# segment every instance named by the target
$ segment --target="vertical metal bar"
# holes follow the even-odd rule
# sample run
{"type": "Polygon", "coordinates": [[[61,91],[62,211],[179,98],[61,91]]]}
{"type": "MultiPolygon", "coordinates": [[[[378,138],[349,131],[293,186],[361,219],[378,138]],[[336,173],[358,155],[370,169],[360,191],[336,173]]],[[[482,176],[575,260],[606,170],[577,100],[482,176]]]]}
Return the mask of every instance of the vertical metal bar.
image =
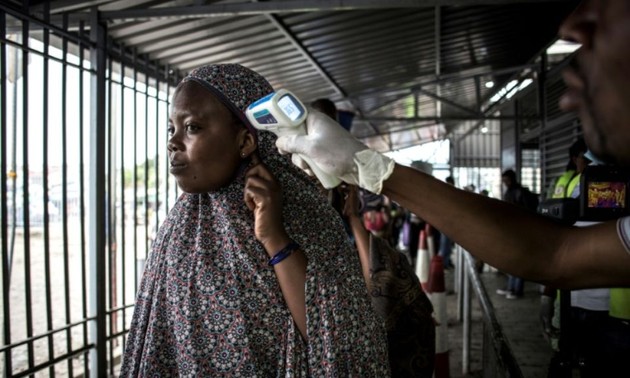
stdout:
{"type": "MultiPolygon", "coordinates": [[[[7,182],[8,177],[7,172],[7,130],[8,126],[7,121],[7,90],[5,85],[8,81],[7,74],[7,51],[5,43],[0,43],[0,143],[0,190],[1,194],[0,201],[1,217],[2,271],[2,289],[3,325],[3,336],[2,341],[5,346],[11,344],[11,330],[10,281],[8,234],[8,218],[7,197],[8,193],[7,182]]],[[[4,371],[6,376],[12,375],[12,357],[11,350],[7,349],[4,353],[4,371]]],[[[6,13],[0,11],[0,39],[6,40],[6,13]]],[[[13,97],[14,103],[17,98],[13,97]]],[[[13,86],[17,85],[14,81],[13,86]]],[[[15,228],[15,219],[13,225],[15,228]]],[[[12,181],[16,180],[12,177],[12,181]]]]}
{"type": "Polygon", "coordinates": [[[463,296],[464,286],[464,269],[465,271],[464,264],[464,249],[459,245],[459,252],[457,258],[457,266],[461,267],[457,273],[458,279],[457,315],[457,320],[461,322],[463,317],[463,306],[464,300],[463,296]]]}
{"type": "MultiPolygon", "coordinates": [[[[540,58],[540,66],[537,78],[538,90],[538,108],[540,119],[540,135],[543,136],[541,145],[542,149],[540,157],[540,163],[541,171],[546,165],[545,152],[546,148],[545,137],[544,139],[547,123],[547,92],[546,88],[547,74],[547,55],[546,51],[543,51],[540,58]]],[[[541,194],[542,192],[542,188],[547,188],[548,185],[547,180],[547,175],[542,171],[541,194]]]]}
{"type": "Polygon", "coordinates": [[[91,221],[89,227],[89,238],[91,259],[90,268],[91,274],[90,289],[91,293],[90,310],[96,316],[96,320],[91,322],[91,334],[96,346],[92,353],[90,376],[101,377],[106,375],[106,288],[102,283],[106,282],[105,233],[105,142],[106,113],[105,115],[106,89],[105,77],[106,73],[105,38],[106,31],[104,25],[100,20],[98,8],[94,7],[91,11],[90,37],[92,44],[90,55],[91,68],[96,71],[91,73],[91,91],[90,95],[91,103],[90,148],[90,184],[89,189],[91,221]]]}
{"type": "MultiPolygon", "coordinates": [[[[22,161],[23,201],[24,242],[24,266],[26,321],[26,337],[30,339],[33,335],[33,326],[31,284],[30,231],[30,216],[29,211],[30,207],[29,188],[28,137],[29,114],[28,107],[29,92],[28,51],[27,47],[29,39],[29,21],[24,19],[22,29],[22,42],[23,46],[22,53],[22,82],[23,86],[22,91],[22,149],[23,157],[22,161]]],[[[34,354],[33,341],[27,342],[28,358],[28,366],[30,370],[34,365],[34,354]]],[[[26,2],[24,6],[28,9],[28,5],[26,2]]]]}
{"type": "MultiPolygon", "coordinates": [[[[434,22],[435,32],[434,30],[435,38],[435,61],[436,59],[435,72],[436,78],[439,78],[441,74],[441,8],[439,5],[435,7],[435,18],[434,22]]],[[[436,99],[436,116],[441,118],[442,112],[441,101],[438,99],[436,99]]],[[[437,81],[435,94],[436,93],[437,97],[441,97],[441,83],[437,81]]]]}
{"type": "MultiPolygon", "coordinates": [[[[42,169],[43,181],[43,190],[44,252],[44,274],[45,286],[46,308],[46,315],[47,331],[53,330],[51,284],[50,261],[50,231],[48,205],[49,201],[48,184],[48,131],[49,127],[48,120],[49,63],[48,57],[49,53],[49,45],[50,41],[48,28],[44,27],[43,34],[43,64],[42,105],[43,165],[42,169]]],[[[52,333],[47,336],[48,350],[48,356],[49,360],[54,360],[54,347],[52,333]]],[[[47,24],[49,20],[49,4],[47,1],[44,5],[44,18],[47,24]]],[[[55,377],[54,365],[49,366],[49,376],[55,377]]]]}
{"type": "MultiPolygon", "coordinates": [[[[481,91],[480,79],[479,75],[474,77],[475,89],[475,93],[476,105],[475,110],[480,113],[481,113],[482,106],[481,91]]],[[[489,156],[489,155],[485,141],[487,140],[483,133],[480,134],[480,138],[482,146],[482,151],[483,156],[489,156]]],[[[482,121],[478,124],[482,127],[487,126],[487,121],[482,121]]],[[[480,183],[480,175],[477,188],[481,190],[480,183]]],[[[484,158],[484,163],[478,161],[478,163],[487,164],[486,158],[484,158]]]]}
{"type": "Polygon", "coordinates": [[[138,127],[137,116],[137,77],[138,73],[137,69],[138,65],[137,58],[137,51],[134,47],[133,52],[133,107],[134,119],[133,126],[134,130],[133,135],[133,194],[134,195],[133,202],[133,239],[134,261],[134,275],[135,283],[134,292],[137,292],[139,285],[138,249],[137,247],[138,243],[137,226],[138,228],[137,215],[137,207],[138,209],[137,194],[138,188],[137,181],[138,177],[137,166],[137,131],[138,127]]]}
{"type": "MultiPolygon", "coordinates": [[[[108,64],[107,97],[111,100],[106,103],[110,105],[106,110],[108,115],[107,119],[106,142],[106,147],[105,151],[107,159],[106,174],[107,179],[106,184],[106,230],[107,256],[106,263],[109,267],[108,287],[109,291],[108,295],[109,299],[108,310],[115,308],[116,273],[114,229],[115,227],[115,221],[112,209],[112,203],[115,199],[113,193],[115,186],[112,185],[112,167],[114,164],[115,156],[112,152],[112,139],[113,141],[112,119],[114,115],[112,111],[112,72],[113,64],[112,59],[108,59],[108,64]]],[[[109,357],[109,363],[110,375],[114,375],[113,339],[108,341],[109,357]]],[[[115,314],[110,311],[108,320],[109,324],[109,331],[108,335],[115,334],[115,314]]]]}
{"type": "MultiPolygon", "coordinates": [[[[62,152],[62,227],[63,249],[64,273],[65,319],[67,325],[71,323],[70,283],[69,248],[68,217],[68,197],[67,193],[68,189],[67,144],[67,67],[68,41],[65,35],[62,40],[62,63],[61,104],[61,112],[62,120],[61,124],[62,152]]],[[[66,350],[68,354],[72,349],[72,333],[70,327],[66,331],[66,350]]],[[[68,376],[74,376],[72,359],[67,360],[68,376]]],[[[67,30],[68,26],[68,14],[64,12],[62,23],[63,30],[67,30]]]]}
{"type": "MultiPolygon", "coordinates": [[[[170,208],[170,204],[169,197],[170,199],[169,182],[169,164],[168,152],[165,161],[165,205],[165,209],[167,213],[170,208]]],[[[169,105],[170,83],[170,68],[168,65],[165,67],[166,87],[166,119],[169,120],[169,105]]],[[[158,131],[164,133],[164,130],[158,131]]],[[[165,148],[167,146],[162,146],[165,148]]]]}
{"type": "MultiPolygon", "coordinates": [[[[154,213],[155,221],[156,230],[159,227],[160,221],[159,213],[160,193],[159,169],[160,165],[159,163],[162,149],[160,147],[160,133],[163,129],[160,124],[159,111],[160,102],[159,95],[160,86],[159,73],[159,68],[157,62],[155,64],[155,73],[154,71],[156,88],[155,95],[155,116],[156,124],[152,126],[155,128],[155,146],[156,150],[155,157],[155,200],[154,204],[155,214],[154,213]]],[[[148,231],[152,233],[153,229],[148,231]]]]}
{"type": "MultiPolygon", "coordinates": [[[[80,238],[81,242],[80,247],[81,254],[82,310],[83,319],[88,319],[88,300],[87,277],[88,264],[87,264],[86,241],[85,183],[84,156],[84,109],[85,105],[84,98],[84,58],[85,48],[80,37],[78,46],[79,52],[79,133],[79,161],[80,159],[79,172],[80,204],[80,238]]],[[[89,353],[84,353],[84,375],[88,374],[90,366],[89,353]]],[[[88,326],[86,321],[83,327],[83,345],[88,345],[88,326]]],[[[79,28],[79,34],[82,38],[85,33],[85,28],[84,21],[80,21],[79,28]]]]}
{"type": "MultiPolygon", "coordinates": [[[[470,356],[471,334],[471,306],[470,285],[469,266],[462,270],[464,271],[463,284],[463,300],[464,304],[463,319],[463,334],[462,357],[462,375],[467,376],[470,370],[470,356]]],[[[468,264],[469,259],[466,259],[466,263],[462,258],[462,263],[468,264]]]]}
{"type": "MultiPolygon", "coordinates": [[[[179,196],[179,187],[176,183],[174,188],[175,192],[175,198],[178,198],[179,196]]],[[[177,71],[177,83],[179,83],[180,82],[182,78],[179,71],[177,71]]]]}
{"type": "MultiPolygon", "coordinates": [[[[9,64],[12,64],[14,68],[13,72],[12,99],[12,139],[11,174],[11,180],[12,188],[11,197],[12,209],[11,213],[12,221],[10,249],[7,257],[8,259],[8,278],[10,283],[12,270],[16,236],[17,220],[17,116],[18,112],[17,105],[18,92],[17,77],[19,61],[18,54],[18,47],[14,48],[13,61],[9,64]]],[[[16,36],[21,39],[21,34],[16,36]]]]}
{"type": "MultiPolygon", "coordinates": [[[[110,309],[118,308],[118,264],[117,219],[116,207],[117,199],[117,179],[116,170],[118,169],[116,157],[117,129],[114,125],[121,113],[117,108],[115,93],[113,90],[113,63],[110,59],[109,70],[109,112],[109,123],[108,160],[109,164],[107,177],[108,181],[108,210],[109,214],[108,221],[110,256],[110,276],[111,288],[110,309]]],[[[114,311],[110,313],[110,335],[118,333],[118,311],[114,311]]],[[[118,338],[110,340],[110,375],[114,375],[114,348],[118,342],[118,338]]]]}
{"type": "MultiPolygon", "coordinates": [[[[125,195],[125,118],[125,86],[124,82],[125,76],[125,64],[121,61],[121,77],[120,112],[121,116],[120,135],[120,166],[121,216],[120,222],[121,224],[121,241],[119,246],[121,253],[122,277],[121,283],[122,287],[122,304],[124,307],[127,303],[126,298],[126,292],[127,288],[126,284],[126,241],[125,206],[126,202],[125,195]]],[[[126,310],[122,310],[122,325],[124,331],[126,322],[126,310]]],[[[126,345],[126,338],[122,337],[122,349],[124,352],[126,345]]]]}
{"type": "MultiPolygon", "coordinates": [[[[144,96],[145,100],[144,113],[144,150],[145,154],[144,159],[144,247],[144,261],[146,261],[147,253],[149,246],[149,196],[148,192],[149,186],[149,156],[148,149],[149,145],[148,130],[149,102],[149,76],[148,69],[145,73],[145,81],[144,96]]],[[[145,67],[149,67],[148,57],[146,54],[144,57],[145,67]]]]}

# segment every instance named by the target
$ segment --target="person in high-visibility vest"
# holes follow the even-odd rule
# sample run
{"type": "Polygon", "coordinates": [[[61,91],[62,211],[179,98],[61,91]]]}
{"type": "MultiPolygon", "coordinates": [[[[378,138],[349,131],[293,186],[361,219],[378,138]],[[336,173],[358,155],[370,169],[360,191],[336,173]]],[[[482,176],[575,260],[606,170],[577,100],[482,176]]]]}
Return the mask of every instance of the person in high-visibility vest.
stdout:
{"type": "Polygon", "coordinates": [[[584,154],[587,150],[587,146],[582,138],[578,138],[569,148],[569,159],[566,170],[555,182],[550,198],[569,198],[578,184],[579,186],[579,174],[584,170],[585,166],[589,162],[583,162],[584,154]]]}
{"type": "MultiPolygon", "coordinates": [[[[555,293],[555,289],[546,285],[541,300],[541,317],[554,350],[558,351],[558,333],[553,331],[561,327],[566,330],[562,332],[562,337],[568,338],[561,346],[563,350],[553,356],[549,370],[551,376],[560,376],[563,368],[570,369],[571,364],[579,368],[583,377],[596,376],[608,368],[608,357],[604,352],[606,341],[602,336],[608,326],[609,290],[604,288],[577,290],[565,293],[570,296],[569,306],[561,309],[559,295],[556,299],[553,308],[549,308],[551,301],[547,296],[555,293]],[[545,315],[553,314],[551,322],[545,322],[545,315]],[[568,315],[563,314],[563,322],[560,321],[560,311],[568,311],[568,315]],[[565,325],[564,320],[569,320],[565,325]]],[[[557,181],[553,198],[577,198],[580,194],[580,176],[590,162],[584,155],[587,151],[587,147],[582,139],[578,139],[569,149],[570,161],[568,168],[574,168],[571,175],[565,174],[557,181]]],[[[582,227],[592,224],[591,222],[577,222],[575,226],[582,227]]]]}
{"type": "MultiPolygon", "coordinates": [[[[580,176],[590,161],[583,156],[587,151],[587,147],[583,139],[579,137],[569,148],[569,158],[565,173],[558,178],[552,188],[550,198],[558,199],[561,198],[576,198],[580,192],[574,193],[577,186],[579,190],[580,176]]],[[[558,350],[558,330],[560,326],[559,313],[559,302],[557,294],[558,288],[548,285],[543,285],[541,299],[540,317],[542,324],[545,338],[549,340],[553,350],[558,350]]]]}

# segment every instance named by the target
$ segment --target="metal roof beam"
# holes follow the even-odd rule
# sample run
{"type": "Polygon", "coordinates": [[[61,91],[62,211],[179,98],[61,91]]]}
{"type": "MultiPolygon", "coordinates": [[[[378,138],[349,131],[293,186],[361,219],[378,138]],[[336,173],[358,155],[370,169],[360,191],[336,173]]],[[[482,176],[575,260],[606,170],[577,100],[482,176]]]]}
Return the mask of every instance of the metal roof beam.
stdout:
{"type": "MultiPolygon", "coordinates": [[[[278,1],[203,5],[139,9],[131,9],[102,12],[102,18],[106,20],[143,20],[155,18],[193,18],[256,15],[264,14],[327,11],[367,10],[405,8],[422,8],[438,6],[469,6],[526,3],[537,3],[550,2],[548,0],[421,0],[302,0],[298,1],[278,1]]],[[[566,2],[570,0],[550,0],[557,2],[566,2]]]]}
{"type": "MultiPolygon", "coordinates": [[[[382,97],[383,95],[396,96],[397,100],[413,94],[414,91],[424,86],[448,82],[454,82],[472,79],[476,77],[489,76],[496,76],[523,71],[527,69],[538,69],[539,65],[532,63],[521,65],[485,71],[474,69],[447,74],[443,74],[438,77],[431,75],[431,79],[424,80],[403,89],[372,90],[368,92],[358,93],[353,94],[353,98],[359,98],[382,97]]],[[[370,109],[370,112],[376,111],[381,108],[370,109]]]]}
{"type": "Polygon", "coordinates": [[[479,115],[477,116],[445,116],[441,117],[437,116],[402,117],[357,117],[354,121],[384,122],[395,122],[403,124],[405,123],[426,122],[434,122],[441,123],[454,121],[458,122],[463,121],[488,121],[499,120],[503,121],[510,120],[538,120],[541,118],[537,116],[522,117],[510,116],[489,116],[479,115]]]}
{"type": "Polygon", "coordinates": [[[295,49],[301,53],[304,57],[315,69],[334,89],[341,97],[345,98],[348,96],[345,92],[336,82],[331,76],[319,63],[289,29],[278,16],[270,14],[267,17],[271,22],[295,48],[295,49]]]}
{"type": "MultiPolygon", "coordinates": [[[[489,114],[495,111],[497,106],[503,104],[503,100],[507,98],[508,94],[512,92],[512,89],[504,93],[497,101],[489,105],[483,112],[485,114],[489,114]]],[[[457,140],[457,144],[463,140],[475,131],[484,121],[490,118],[486,118],[478,121],[475,125],[470,128],[461,136],[457,140]]],[[[540,115],[535,117],[517,117],[519,119],[523,120],[523,119],[527,120],[529,118],[533,120],[540,120],[540,115]]],[[[518,80],[517,84],[512,88],[517,89],[526,78],[527,77],[523,77],[518,80]]]]}
{"type": "Polygon", "coordinates": [[[478,116],[482,114],[469,108],[454,102],[436,94],[430,91],[421,88],[416,91],[421,93],[438,101],[445,104],[463,111],[469,114],[478,116]]]}
{"type": "Polygon", "coordinates": [[[420,129],[434,127],[438,126],[438,123],[425,124],[417,125],[419,124],[410,123],[410,126],[405,127],[400,129],[378,131],[372,134],[362,135],[356,135],[356,138],[363,139],[378,137],[383,137],[410,131],[419,131],[420,129]]]}

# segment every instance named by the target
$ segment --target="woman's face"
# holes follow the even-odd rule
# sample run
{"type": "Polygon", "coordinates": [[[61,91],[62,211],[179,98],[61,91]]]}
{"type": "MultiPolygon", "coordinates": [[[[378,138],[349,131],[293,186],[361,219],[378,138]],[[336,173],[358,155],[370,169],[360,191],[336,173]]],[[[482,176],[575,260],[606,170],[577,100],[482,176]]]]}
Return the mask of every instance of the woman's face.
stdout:
{"type": "Polygon", "coordinates": [[[211,92],[194,82],[187,82],[180,86],[174,95],[169,121],[169,135],[168,148],[170,164],[170,172],[176,179],[180,188],[186,193],[202,193],[216,190],[230,183],[236,174],[242,162],[241,154],[253,140],[251,134],[235,120],[230,112],[211,92]]]}

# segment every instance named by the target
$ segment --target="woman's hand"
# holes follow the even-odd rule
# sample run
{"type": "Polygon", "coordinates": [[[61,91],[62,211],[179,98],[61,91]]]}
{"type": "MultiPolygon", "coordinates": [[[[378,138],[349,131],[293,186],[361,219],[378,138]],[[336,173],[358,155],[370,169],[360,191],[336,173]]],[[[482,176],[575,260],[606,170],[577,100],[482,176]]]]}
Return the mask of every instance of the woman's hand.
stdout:
{"type": "MultiPolygon", "coordinates": [[[[255,219],[255,237],[262,243],[270,257],[272,257],[291,242],[284,228],[282,219],[283,197],[281,186],[264,164],[260,160],[255,151],[252,157],[253,165],[246,174],[244,193],[244,200],[249,209],[253,211],[255,219]]],[[[307,341],[305,292],[306,272],[306,257],[301,250],[297,250],[288,257],[273,267],[284,298],[292,317],[305,341],[307,341]]]]}
{"type": "Polygon", "coordinates": [[[244,200],[248,208],[254,212],[255,222],[255,235],[257,240],[261,242],[269,254],[271,256],[288,244],[290,240],[283,226],[282,212],[283,198],[282,189],[279,183],[267,168],[260,160],[256,152],[252,156],[252,161],[253,165],[246,174],[244,193],[244,200]]]}

